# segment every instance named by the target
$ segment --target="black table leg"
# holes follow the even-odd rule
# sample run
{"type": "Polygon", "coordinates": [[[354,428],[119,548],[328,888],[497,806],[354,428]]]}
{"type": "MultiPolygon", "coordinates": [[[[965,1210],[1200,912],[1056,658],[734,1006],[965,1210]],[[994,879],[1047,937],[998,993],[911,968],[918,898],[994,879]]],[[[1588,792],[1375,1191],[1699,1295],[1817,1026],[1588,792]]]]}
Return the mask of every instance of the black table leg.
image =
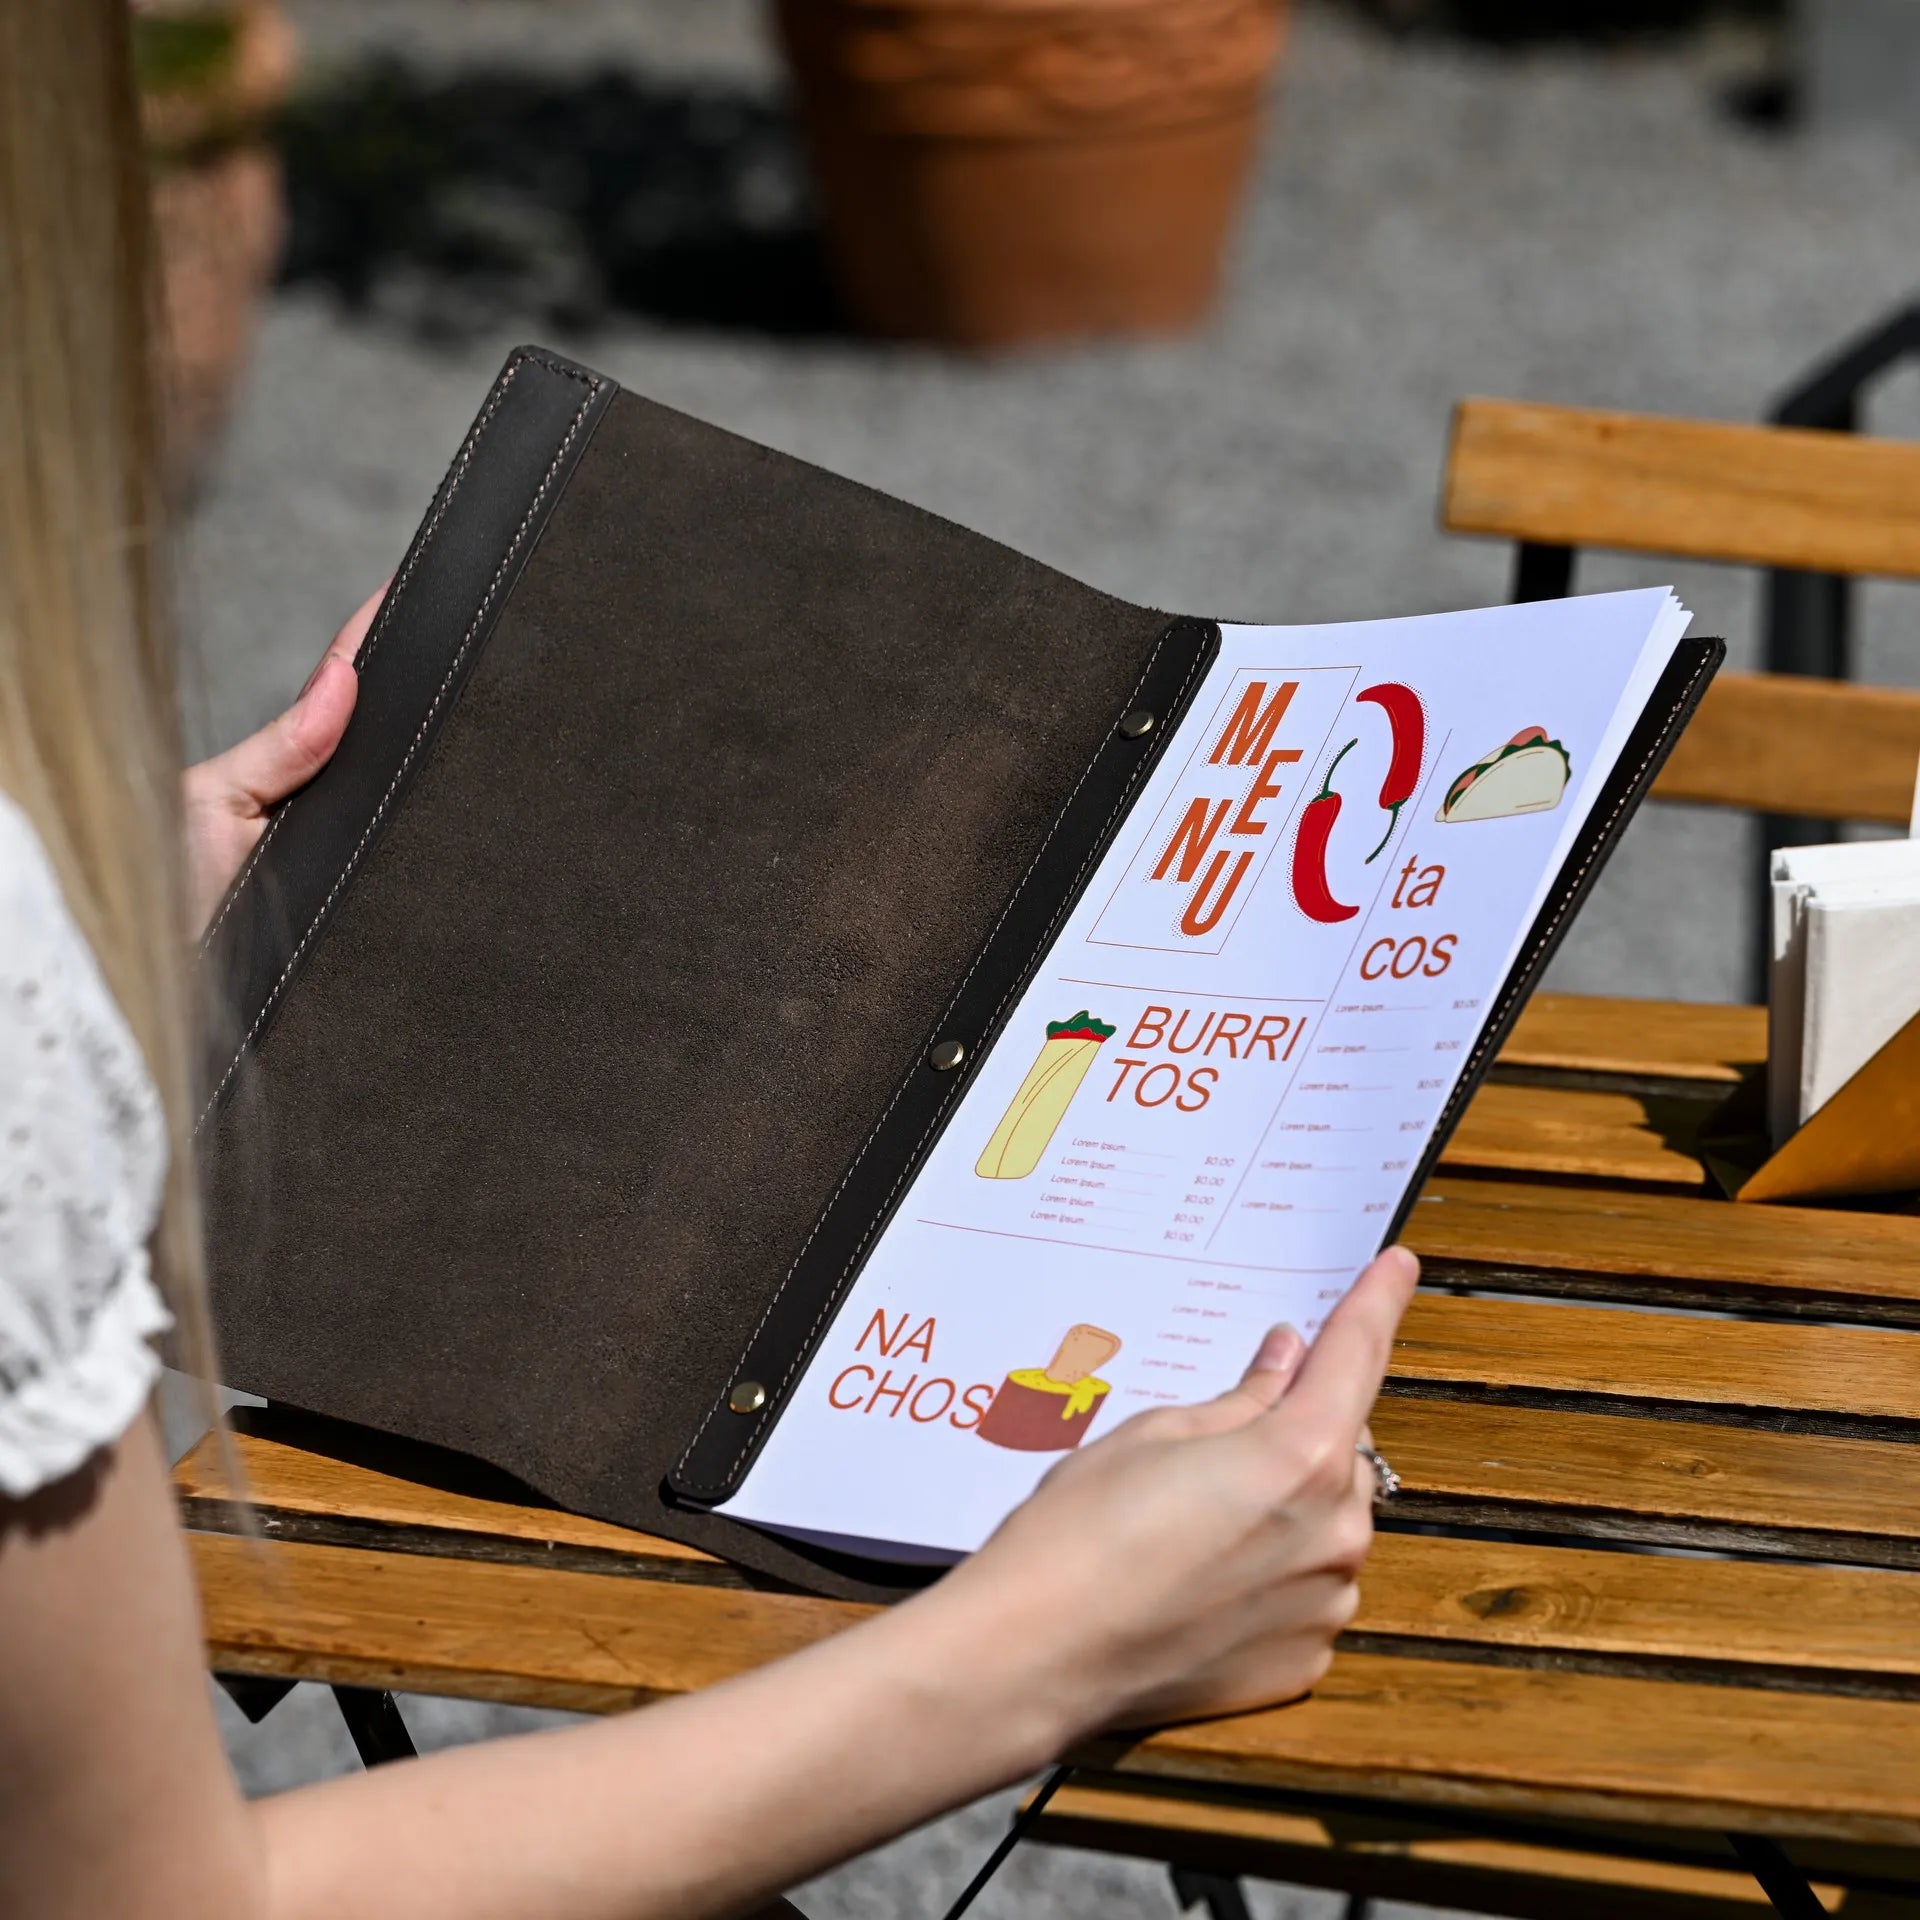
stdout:
{"type": "Polygon", "coordinates": [[[215,1674],[214,1679],[242,1713],[250,1725],[259,1725],[292,1690],[295,1682],[285,1679],[239,1674],[215,1674]]]}
{"type": "Polygon", "coordinates": [[[1170,1869],[1176,1902],[1183,1911],[1198,1904],[1210,1920],[1251,1920],[1251,1914],[1239,1881],[1229,1876],[1202,1872],[1176,1866],[1170,1869]]]}
{"type": "Polygon", "coordinates": [[[1518,604],[1568,596],[1572,590],[1575,556],[1570,546],[1521,541],[1516,547],[1510,599],[1518,604]]]}
{"type": "Polygon", "coordinates": [[[1763,1889],[1775,1911],[1789,1920],[1827,1920],[1827,1912],[1802,1872],[1775,1842],[1762,1836],[1734,1833],[1727,1837],[1738,1858],[1763,1889]]]}
{"type": "Polygon", "coordinates": [[[391,1692],[348,1686],[334,1686],[332,1692],[363,1765],[367,1768],[416,1755],[416,1749],[391,1692]]]}

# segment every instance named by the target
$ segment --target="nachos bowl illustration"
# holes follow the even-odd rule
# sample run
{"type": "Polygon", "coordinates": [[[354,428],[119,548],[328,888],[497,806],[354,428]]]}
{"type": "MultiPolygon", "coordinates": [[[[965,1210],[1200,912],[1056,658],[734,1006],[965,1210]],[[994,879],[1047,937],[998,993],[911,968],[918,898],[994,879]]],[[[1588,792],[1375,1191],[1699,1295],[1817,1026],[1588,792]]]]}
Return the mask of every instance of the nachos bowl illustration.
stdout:
{"type": "Polygon", "coordinates": [[[1564,746],[1539,725],[1526,728],[1462,772],[1449,787],[1435,819],[1443,824],[1477,821],[1552,810],[1563,798],[1570,776],[1570,759],[1564,746]]]}
{"type": "Polygon", "coordinates": [[[1019,1451],[1068,1451],[1077,1447],[1110,1391],[1109,1383],[1096,1377],[1095,1370],[1110,1361],[1123,1347],[1120,1337],[1104,1329],[1081,1322],[1068,1330],[1046,1367],[1017,1369],[1007,1374],[977,1427],[978,1438],[1003,1448],[1019,1451]]]}
{"type": "Polygon", "coordinates": [[[1083,1010],[1069,1019],[1048,1023],[1041,1049],[975,1164],[976,1175],[988,1179],[1019,1179],[1033,1173],[1105,1040],[1113,1035],[1114,1027],[1083,1010]]]}

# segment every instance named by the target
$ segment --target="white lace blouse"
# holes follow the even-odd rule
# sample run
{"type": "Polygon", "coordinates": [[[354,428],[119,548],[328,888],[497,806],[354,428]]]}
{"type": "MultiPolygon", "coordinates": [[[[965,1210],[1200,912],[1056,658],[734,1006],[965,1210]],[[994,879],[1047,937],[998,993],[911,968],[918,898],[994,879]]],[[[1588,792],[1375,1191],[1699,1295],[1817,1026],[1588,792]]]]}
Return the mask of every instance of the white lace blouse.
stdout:
{"type": "Polygon", "coordinates": [[[19,1498],[60,1479],[125,1432],[144,1406],[160,1367],[149,1340],[170,1322],[149,1273],[147,1246],[157,1217],[168,1152],[162,1110],[146,1065],[64,900],[43,847],[23,811],[0,794],[0,1496],[19,1498]]]}

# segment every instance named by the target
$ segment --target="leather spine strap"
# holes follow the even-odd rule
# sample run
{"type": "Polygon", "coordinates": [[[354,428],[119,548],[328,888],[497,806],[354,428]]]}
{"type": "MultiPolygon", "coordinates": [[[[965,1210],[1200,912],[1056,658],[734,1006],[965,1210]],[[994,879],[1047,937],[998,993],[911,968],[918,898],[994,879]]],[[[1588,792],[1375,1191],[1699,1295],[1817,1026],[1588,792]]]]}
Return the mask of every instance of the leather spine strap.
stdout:
{"type": "Polygon", "coordinates": [[[712,1504],[734,1491],[769,1433],[874,1244],[1120,827],[1220,649],[1219,628],[1212,622],[1177,619],[1162,633],[1129,699],[1112,716],[1114,724],[933,1030],[925,1035],[892,1099],[822,1212],[669,1479],[669,1491],[692,1504],[712,1504]],[[744,1414],[727,1404],[732,1385],[744,1379],[762,1384],[765,1399],[744,1414]],[[940,1043],[957,1041],[965,1051],[963,1069],[938,1071],[928,1056],[940,1043]],[[1155,716],[1150,732],[1132,739],[1118,729],[1124,714],[1141,708],[1155,716]]]}
{"type": "Polygon", "coordinates": [[[618,389],[613,381],[542,351],[524,347],[511,356],[443,480],[356,661],[360,684],[354,717],[335,756],[315,780],[280,806],[209,928],[200,955],[225,1020],[209,1058],[200,1126],[231,1091],[243,1059],[267,1030],[276,1008],[433,745],[594,429],[618,389]]]}

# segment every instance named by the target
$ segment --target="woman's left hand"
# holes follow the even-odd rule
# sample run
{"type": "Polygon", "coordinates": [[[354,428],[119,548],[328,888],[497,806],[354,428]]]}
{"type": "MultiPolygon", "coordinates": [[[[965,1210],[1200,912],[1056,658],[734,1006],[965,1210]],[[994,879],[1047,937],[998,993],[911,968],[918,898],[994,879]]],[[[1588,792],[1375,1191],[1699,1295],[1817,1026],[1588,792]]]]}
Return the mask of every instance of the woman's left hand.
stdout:
{"type": "Polygon", "coordinates": [[[262,729],[223,753],[189,768],[183,778],[190,911],[196,932],[207,923],[262,836],[268,811],[314,777],[328,762],[344,734],[356,703],[358,682],[353,660],[388,590],[384,583],[353,615],[335,637],[294,703],[262,729]]]}

